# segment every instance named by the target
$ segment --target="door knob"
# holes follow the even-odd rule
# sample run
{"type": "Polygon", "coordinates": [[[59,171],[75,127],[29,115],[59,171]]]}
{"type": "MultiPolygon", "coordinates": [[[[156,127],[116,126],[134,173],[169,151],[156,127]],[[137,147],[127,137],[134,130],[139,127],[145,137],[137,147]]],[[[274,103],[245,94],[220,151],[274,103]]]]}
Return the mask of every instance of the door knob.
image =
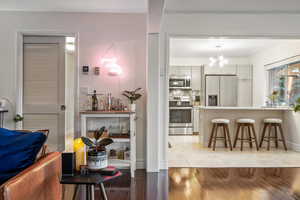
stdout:
{"type": "Polygon", "coordinates": [[[61,105],[60,107],[61,111],[65,111],[66,110],[66,106],[65,105],[61,105]]]}

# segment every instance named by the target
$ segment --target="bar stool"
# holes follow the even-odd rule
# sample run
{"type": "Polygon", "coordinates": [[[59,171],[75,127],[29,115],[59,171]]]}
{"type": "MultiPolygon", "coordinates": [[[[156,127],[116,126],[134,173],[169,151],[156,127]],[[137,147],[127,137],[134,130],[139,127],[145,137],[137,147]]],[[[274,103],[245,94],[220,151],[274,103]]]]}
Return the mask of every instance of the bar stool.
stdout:
{"type": "Polygon", "coordinates": [[[232,146],[230,137],[228,125],[230,122],[230,120],[226,119],[213,119],[211,122],[213,123],[213,127],[211,133],[208,146],[210,148],[213,141],[213,149],[215,152],[216,141],[219,140],[224,140],[224,144],[227,149],[227,141],[229,144],[230,150],[232,150],[232,146]],[[219,136],[218,138],[218,130],[219,128],[223,128],[223,136],[219,136]]]}
{"type": "Polygon", "coordinates": [[[262,147],[263,141],[269,142],[268,143],[267,149],[269,152],[270,148],[270,141],[275,141],[275,145],[277,149],[278,147],[278,141],[284,142],[283,143],[284,148],[287,152],[287,148],[283,132],[282,125],[282,121],[281,119],[273,118],[266,118],[268,119],[264,119],[264,126],[261,138],[259,147],[262,147]],[[273,127],[275,132],[274,136],[271,136],[271,132],[273,127]],[[278,128],[281,136],[281,139],[278,138],[278,132],[277,128],[278,128]],[[268,128],[268,135],[266,138],[266,132],[268,128]]]}
{"type": "Polygon", "coordinates": [[[248,142],[250,147],[251,149],[252,147],[253,140],[255,144],[257,150],[259,150],[258,145],[257,139],[256,136],[255,127],[254,129],[255,120],[251,119],[238,119],[237,122],[238,125],[233,147],[235,148],[238,140],[242,141],[241,142],[241,151],[243,151],[243,145],[244,141],[248,142]],[[248,130],[248,138],[244,139],[244,129],[247,128],[248,130]],[[241,129],[241,138],[239,138],[239,135],[241,129]]]}

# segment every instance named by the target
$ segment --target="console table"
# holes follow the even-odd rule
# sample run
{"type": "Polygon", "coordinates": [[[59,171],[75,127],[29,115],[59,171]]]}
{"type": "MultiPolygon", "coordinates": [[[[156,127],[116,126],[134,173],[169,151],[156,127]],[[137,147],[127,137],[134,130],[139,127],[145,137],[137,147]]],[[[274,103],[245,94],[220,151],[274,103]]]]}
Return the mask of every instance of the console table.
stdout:
{"type": "Polygon", "coordinates": [[[0,128],[3,128],[4,120],[4,114],[8,112],[8,110],[0,110],[0,128]]]}

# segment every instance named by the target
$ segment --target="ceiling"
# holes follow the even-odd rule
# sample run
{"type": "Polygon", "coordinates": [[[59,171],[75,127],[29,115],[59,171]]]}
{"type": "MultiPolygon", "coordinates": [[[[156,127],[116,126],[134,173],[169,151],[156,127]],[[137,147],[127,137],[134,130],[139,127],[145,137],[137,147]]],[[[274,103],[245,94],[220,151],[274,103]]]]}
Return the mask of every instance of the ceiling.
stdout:
{"type": "MultiPolygon", "coordinates": [[[[261,50],[266,48],[270,48],[284,43],[290,43],[295,42],[295,40],[273,39],[210,39],[188,38],[171,38],[170,43],[170,57],[199,57],[214,56],[219,53],[221,53],[225,56],[238,57],[246,57],[252,55],[257,52],[261,50]],[[221,46],[221,48],[217,48],[216,46],[221,46]]],[[[296,41],[300,42],[300,40],[296,41]]]]}
{"type": "Polygon", "coordinates": [[[135,13],[147,12],[147,0],[0,0],[0,11],[51,11],[74,12],[119,12],[123,13],[130,12],[137,12],[135,13]]]}
{"type": "Polygon", "coordinates": [[[243,13],[252,12],[288,12],[299,13],[300,9],[300,0],[247,0],[249,1],[241,0],[189,0],[188,3],[182,3],[182,0],[166,0],[165,10],[168,12],[239,12],[243,13]]]}

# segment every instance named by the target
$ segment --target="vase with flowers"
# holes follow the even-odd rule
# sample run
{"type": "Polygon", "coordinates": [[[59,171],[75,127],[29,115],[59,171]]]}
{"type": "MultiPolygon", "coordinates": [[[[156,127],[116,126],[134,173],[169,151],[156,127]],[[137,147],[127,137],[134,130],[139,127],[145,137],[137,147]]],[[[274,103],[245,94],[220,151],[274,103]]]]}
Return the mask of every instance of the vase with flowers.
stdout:
{"type": "Polygon", "coordinates": [[[268,97],[271,102],[271,106],[273,107],[274,105],[275,107],[278,101],[279,96],[279,92],[275,90],[271,93],[272,94],[268,96],[270,97],[268,97]]]}

